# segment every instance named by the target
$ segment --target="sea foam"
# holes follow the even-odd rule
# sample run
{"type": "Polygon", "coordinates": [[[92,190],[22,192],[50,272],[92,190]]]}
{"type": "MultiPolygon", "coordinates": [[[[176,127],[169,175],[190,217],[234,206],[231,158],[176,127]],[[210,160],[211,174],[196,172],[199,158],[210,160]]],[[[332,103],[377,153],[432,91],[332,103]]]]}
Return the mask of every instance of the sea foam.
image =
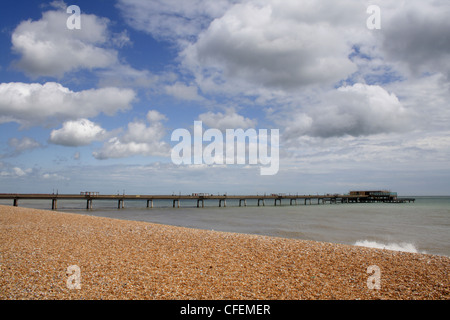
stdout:
{"type": "Polygon", "coordinates": [[[400,243],[388,243],[386,244],[374,241],[364,240],[359,240],[354,243],[354,245],[359,246],[369,247],[372,248],[385,249],[389,250],[406,252],[415,253],[426,253],[424,252],[419,252],[415,246],[414,244],[404,242],[400,243]]]}

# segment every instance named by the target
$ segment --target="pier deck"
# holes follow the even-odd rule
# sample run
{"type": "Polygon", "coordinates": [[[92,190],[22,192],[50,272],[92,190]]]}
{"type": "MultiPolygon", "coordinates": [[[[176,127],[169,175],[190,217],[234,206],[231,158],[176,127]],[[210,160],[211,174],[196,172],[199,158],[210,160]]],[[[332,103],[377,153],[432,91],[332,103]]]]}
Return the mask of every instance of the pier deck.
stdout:
{"type": "Polygon", "coordinates": [[[289,205],[297,205],[299,200],[305,205],[317,202],[317,204],[334,203],[357,203],[380,202],[396,203],[415,202],[415,198],[374,199],[366,195],[341,195],[337,194],[331,195],[288,195],[284,194],[258,195],[203,195],[199,194],[187,195],[103,195],[96,192],[85,192],[87,193],[74,194],[0,194],[0,199],[8,199],[13,200],[13,205],[18,206],[20,200],[51,200],[52,206],[52,210],[57,210],[57,200],[82,200],[86,201],[86,209],[92,209],[93,204],[93,200],[116,200],[118,204],[118,208],[124,208],[124,204],[126,200],[141,200],[146,202],[148,208],[153,207],[153,201],[158,200],[172,200],[174,208],[181,207],[181,200],[197,200],[197,207],[204,207],[205,201],[218,201],[219,207],[226,207],[226,200],[239,200],[239,206],[247,206],[247,200],[257,200],[257,206],[261,205],[265,206],[267,200],[273,201],[273,206],[282,205],[283,199],[285,203],[289,200],[289,205]]]}

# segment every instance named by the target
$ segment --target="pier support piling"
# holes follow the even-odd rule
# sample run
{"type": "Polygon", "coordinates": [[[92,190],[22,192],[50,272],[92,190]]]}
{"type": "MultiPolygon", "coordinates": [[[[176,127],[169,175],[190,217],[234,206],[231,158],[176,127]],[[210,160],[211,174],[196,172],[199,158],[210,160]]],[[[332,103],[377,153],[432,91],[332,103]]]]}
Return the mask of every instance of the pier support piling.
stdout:
{"type": "Polygon", "coordinates": [[[57,199],[52,199],[52,210],[57,210],[57,199]]]}
{"type": "Polygon", "coordinates": [[[18,200],[16,197],[13,201],[13,206],[18,207],[18,200]]]}
{"type": "Polygon", "coordinates": [[[201,207],[200,206],[200,200],[202,204],[202,208],[204,208],[204,199],[197,199],[197,208],[201,207]]]}

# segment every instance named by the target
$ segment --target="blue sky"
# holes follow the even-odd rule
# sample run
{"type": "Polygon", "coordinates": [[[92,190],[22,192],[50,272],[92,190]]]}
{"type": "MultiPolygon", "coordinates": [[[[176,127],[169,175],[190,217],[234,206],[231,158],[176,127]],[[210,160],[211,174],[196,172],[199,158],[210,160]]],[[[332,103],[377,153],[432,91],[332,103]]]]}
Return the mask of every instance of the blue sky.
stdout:
{"type": "Polygon", "coordinates": [[[124,190],[129,194],[210,192],[231,194],[277,192],[306,194],[344,192],[355,189],[390,189],[404,195],[450,194],[450,29],[448,1],[328,1],[222,0],[150,1],[144,0],[46,1],[40,2],[19,0],[2,2],[0,32],[0,192],[44,192],[77,193],[81,191],[98,191],[105,194],[124,190]],[[171,133],[180,127],[192,131],[194,121],[203,121],[204,129],[278,129],[280,133],[280,166],[276,175],[262,177],[258,165],[175,165],[170,156],[176,142],[171,141],[171,133]],[[81,29],[68,30],[66,23],[71,15],[65,11],[69,5],[79,5],[81,29]],[[369,29],[366,22],[372,15],[366,11],[370,4],[380,7],[381,29],[369,29]]]}

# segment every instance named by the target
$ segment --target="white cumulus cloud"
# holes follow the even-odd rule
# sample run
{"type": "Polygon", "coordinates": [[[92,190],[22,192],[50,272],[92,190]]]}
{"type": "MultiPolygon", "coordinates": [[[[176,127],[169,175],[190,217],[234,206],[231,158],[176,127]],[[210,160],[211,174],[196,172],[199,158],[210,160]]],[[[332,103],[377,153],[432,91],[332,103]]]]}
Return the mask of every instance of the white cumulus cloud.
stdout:
{"type": "Polygon", "coordinates": [[[55,120],[59,121],[72,120],[93,117],[101,113],[111,116],[117,112],[127,110],[131,108],[131,103],[135,97],[135,92],[130,89],[108,88],[92,89],[76,92],[72,91],[58,83],[52,82],[48,82],[44,84],[34,83],[29,84],[28,83],[0,83],[0,123],[11,122],[16,122],[25,126],[36,125],[44,125],[55,120]]]}
{"type": "Polygon", "coordinates": [[[237,113],[233,109],[229,109],[225,113],[219,112],[215,113],[211,112],[204,113],[199,115],[199,119],[207,126],[211,128],[215,128],[223,131],[229,129],[241,128],[243,129],[252,128],[256,126],[256,121],[245,117],[237,113]]]}
{"type": "Polygon", "coordinates": [[[170,149],[168,144],[162,140],[165,134],[165,128],[161,122],[166,117],[155,110],[150,110],[147,115],[147,121],[148,123],[141,121],[130,122],[125,133],[120,136],[114,137],[105,142],[100,150],[93,152],[93,156],[97,159],[122,158],[138,155],[149,156],[168,156],[170,149]]]}
{"type": "Polygon", "coordinates": [[[320,2],[304,1],[249,1],[235,5],[219,18],[215,19],[181,55],[185,66],[194,72],[203,89],[212,83],[216,84],[215,89],[228,89],[223,84],[234,84],[232,89],[242,91],[255,90],[260,87],[292,91],[305,86],[330,84],[346,78],[356,71],[357,67],[349,58],[352,48],[351,36],[355,42],[364,37],[354,32],[347,21],[356,21],[352,16],[359,8],[363,14],[365,9],[363,6],[349,6],[346,1],[341,9],[341,4],[329,4],[330,8],[324,8],[320,2]]]}
{"type": "Polygon", "coordinates": [[[67,146],[82,146],[91,144],[93,141],[100,140],[105,136],[106,130],[100,126],[87,119],[81,119],[74,121],[68,121],[64,123],[61,129],[55,130],[51,132],[49,141],[54,144],[62,145],[67,146]]]}
{"type": "MultiPolygon", "coordinates": [[[[12,35],[12,50],[21,57],[16,62],[17,67],[33,77],[44,76],[62,77],[64,73],[84,69],[105,68],[118,62],[118,55],[116,50],[104,46],[110,42],[114,42],[114,38],[107,30],[109,19],[101,18],[94,15],[83,13],[81,29],[77,30],[70,30],[65,26],[69,15],[63,10],[44,12],[40,20],[34,21],[30,19],[22,22],[17,26],[12,35]]],[[[117,36],[123,40],[123,34],[117,36]]]]}
{"type": "Polygon", "coordinates": [[[328,92],[318,105],[312,105],[299,111],[291,110],[289,120],[285,121],[286,127],[284,138],[289,139],[295,139],[304,135],[324,138],[348,135],[356,137],[382,133],[401,132],[410,129],[414,118],[414,113],[404,107],[395,94],[388,92],[378,85],[367,85],[358,83],[351,86],[345,86],[333,91],[328,92]]]}

